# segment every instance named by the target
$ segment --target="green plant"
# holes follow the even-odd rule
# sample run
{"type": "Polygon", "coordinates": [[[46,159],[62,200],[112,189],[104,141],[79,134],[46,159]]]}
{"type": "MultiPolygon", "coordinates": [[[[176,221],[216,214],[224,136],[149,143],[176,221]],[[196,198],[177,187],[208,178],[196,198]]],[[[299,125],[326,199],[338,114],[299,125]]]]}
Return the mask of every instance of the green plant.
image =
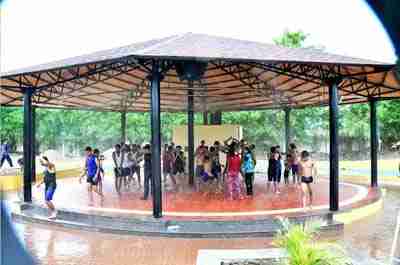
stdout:
{"type": "Polygon", "coordinates": [[[283,263],[289,265],[342,265],[351,264],[345,254],[344,250],[337,245],[330,243],[319,243],[317,239],[317,232],[322,223],[317,221],[313,222],[309,222],[304,225],[290,223],[287,219],[283,219],[282,222],[283,229],[279,231],[274,243],[277,246],[286,249],[289,258],[283,263]]]}

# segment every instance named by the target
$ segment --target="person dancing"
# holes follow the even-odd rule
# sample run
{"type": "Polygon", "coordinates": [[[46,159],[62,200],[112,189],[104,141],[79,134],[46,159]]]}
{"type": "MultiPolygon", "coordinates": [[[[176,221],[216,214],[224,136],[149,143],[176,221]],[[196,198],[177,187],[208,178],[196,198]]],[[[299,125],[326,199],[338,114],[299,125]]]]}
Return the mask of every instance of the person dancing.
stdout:
{"type": "Polygon", "coordinates": [[[241,158],[238,152],[237,151],[237,144],[233,142],[234,143],[231,143],[229,147],[229,151],[227,157],[227,177],[226,175],[227,181],[228,194],[228,199],[233,200],[238,199],[242,199],[240,185],[241,187],[240,180],[240,176],[239,176],[241,169],[241,158]]]}

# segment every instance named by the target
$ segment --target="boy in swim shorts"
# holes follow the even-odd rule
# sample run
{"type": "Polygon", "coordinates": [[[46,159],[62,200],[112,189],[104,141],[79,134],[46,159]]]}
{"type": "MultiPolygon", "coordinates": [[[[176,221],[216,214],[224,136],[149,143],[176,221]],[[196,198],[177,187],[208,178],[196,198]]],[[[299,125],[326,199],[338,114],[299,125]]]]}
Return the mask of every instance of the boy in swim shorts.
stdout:
{"type": "Polygon", "coordinates": [[[312,160],[308,151],[304,151],[301,153],[301,157],[298,166],[299,164],[299,173],[301,177],[302,196],[303,204],[303,208],[307,207],[306,206],[307,198],[307,194],[309,197],[309,206],[310,210],[312,208],[313,196],[311,185],[314,181],[314,179],[317,174],[317,170],[314,161],[312,160]]]}

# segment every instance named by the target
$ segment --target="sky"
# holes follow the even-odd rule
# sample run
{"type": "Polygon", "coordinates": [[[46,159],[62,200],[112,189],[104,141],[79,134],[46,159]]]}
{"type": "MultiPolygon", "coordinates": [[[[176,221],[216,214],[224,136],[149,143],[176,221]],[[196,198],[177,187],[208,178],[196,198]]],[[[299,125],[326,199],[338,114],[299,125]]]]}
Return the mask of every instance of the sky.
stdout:
{"type": "Polygon", "coordinates": [[[362,0],[305,0],[301,1],[287,0],[249,0],[245,1],[219,0],[163,0],[138,0],[134,1],[120,0],[107,1],[99,0],[9,0],[3,2],[0,10],[1,28],[0,68],[2,72],[92,52],[156,38],[189,32],[236,38],[240,39],[270,43],[286,29],[293,31],[301,30],[308,34],[307,45],[324,46],[327,52],[391,63],[395,62],[395,53],[387,34],[378,19],[362,0]]]}

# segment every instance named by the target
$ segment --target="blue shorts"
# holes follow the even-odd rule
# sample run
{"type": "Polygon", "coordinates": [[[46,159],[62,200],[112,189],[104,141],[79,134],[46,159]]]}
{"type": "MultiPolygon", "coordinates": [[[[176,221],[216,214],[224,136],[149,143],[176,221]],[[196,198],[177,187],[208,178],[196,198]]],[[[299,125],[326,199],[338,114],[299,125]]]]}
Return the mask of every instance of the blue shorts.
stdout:
{"type": "Polygon", "coordinates": [[[48,187],[45,191],[45,201],[52,201],[54,193],[56,189],[55,187],[48,187]]]}

